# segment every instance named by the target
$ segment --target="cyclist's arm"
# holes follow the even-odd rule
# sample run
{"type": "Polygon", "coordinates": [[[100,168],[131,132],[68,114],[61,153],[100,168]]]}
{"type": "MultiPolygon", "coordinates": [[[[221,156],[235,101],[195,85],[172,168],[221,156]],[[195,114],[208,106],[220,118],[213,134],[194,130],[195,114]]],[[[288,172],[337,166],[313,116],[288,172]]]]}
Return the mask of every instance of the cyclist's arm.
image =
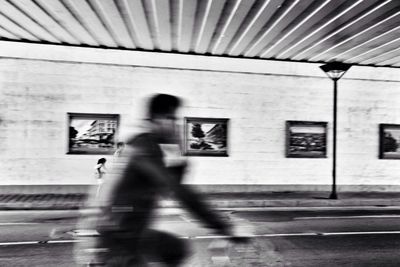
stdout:
{"type": "Polygon", "coordinates": [[[198,217],[210,227],[216,229],[220,233],[226,235],[230,235],[230,225],[226,222],[204,201],[202,197],[187,186],[180,184],[163,165],[157,164],[150,159],[142,158],[141,159],[132,161],[132,164],[136,164],[136,168],[140,168],[142,172],[146,172],[148,177],[153,180],[152,182],[161,186],[166,187],[173,191],[178,199],[183,203],[183,205],[198,217]]]}

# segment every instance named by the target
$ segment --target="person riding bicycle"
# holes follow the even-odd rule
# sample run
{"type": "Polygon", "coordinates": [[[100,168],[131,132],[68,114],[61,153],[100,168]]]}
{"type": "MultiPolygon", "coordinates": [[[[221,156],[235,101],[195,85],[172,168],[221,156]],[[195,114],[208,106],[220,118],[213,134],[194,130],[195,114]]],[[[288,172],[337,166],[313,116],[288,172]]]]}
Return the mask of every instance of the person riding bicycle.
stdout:
{"type": "Polygon", "coordinates": [[[183,240],[178,238],[171,234],[155,230],[149,228],[158,198],[163,195],[172,193],[186,208],[208,226],[213,229],[219,234],[226,236],[233,236],[232,226],[208,206],[201,196],[195,192],[188,186],[181,183],[187,164],[183,161],[167,168],[162,148],[162,144],[179,145],[179,140],[176,133],[176,113],[181,104],[181,100],[175,96],[164,94],[158,94],[149,99],[148,114],[149,130],[136,136],[127,142],[119,161],[114,164],[114,170],[109,172],[97,197],[91,200],[88,206],[97,207],[100,211],[93,222],[93,226],[99,234],[90,251],[94,252],[89,266],[144,266],[147,259],[155,259],[169,266],[178,266],[184,259],[187,252],[187,247],[183,240]]]}

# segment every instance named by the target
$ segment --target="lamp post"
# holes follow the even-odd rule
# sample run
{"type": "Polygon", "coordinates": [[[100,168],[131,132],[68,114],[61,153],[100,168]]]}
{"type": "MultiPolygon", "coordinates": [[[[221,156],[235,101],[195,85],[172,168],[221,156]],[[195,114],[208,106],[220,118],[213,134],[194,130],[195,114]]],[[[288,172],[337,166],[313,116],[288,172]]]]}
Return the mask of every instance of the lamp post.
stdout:
{"type": "Polygon", "coordinates": [[[332,186],[331,193],[329,199],[337,199],[336,186],[336,146],[337,124],[337,84],[338,80],[342,77],[351,66],[351,65],[346,64],[338,62],[332,62],[321,66],[320,67],[327,75],[330,79],[332,79],[334,84],[333,105],[333,156],[332,163],[333,161],[332,172],[332,186]]]}

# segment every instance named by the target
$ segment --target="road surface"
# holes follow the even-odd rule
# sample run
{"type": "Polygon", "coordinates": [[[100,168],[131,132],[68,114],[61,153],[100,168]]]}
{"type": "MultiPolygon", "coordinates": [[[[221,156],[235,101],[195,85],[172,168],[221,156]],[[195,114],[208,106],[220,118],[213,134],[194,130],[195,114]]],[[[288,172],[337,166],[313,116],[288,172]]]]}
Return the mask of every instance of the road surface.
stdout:
{"type": "MultiPolygon", "coordinates": [[[[302,208],[228,209],[221,211],[227,219],[238,225],[252,236],[250,244],[230,245],[219,259],[208,248],[223,240],[208,229],[202,228],[198,221],[180,210],[172,209],[163,209],[155,218],[154,227],[179,234],[190,242],[192,252],[185,263],[187,267],[214,266],[253,266],[257,267],[270,266],[310,267],[351,266],[361,267],[366,266],[400,266],[400,208],[329,208],[319,209],[302,208]]],[[[68,267],[75,266],[72,250],[74,244],[77,240],[73,238],[76,228],[76,221],[79,211],[1,211],[0,216],[0,266],[25,266],[68,267]],[[55,234],[51,229],[58,229],[55,234]]]]}

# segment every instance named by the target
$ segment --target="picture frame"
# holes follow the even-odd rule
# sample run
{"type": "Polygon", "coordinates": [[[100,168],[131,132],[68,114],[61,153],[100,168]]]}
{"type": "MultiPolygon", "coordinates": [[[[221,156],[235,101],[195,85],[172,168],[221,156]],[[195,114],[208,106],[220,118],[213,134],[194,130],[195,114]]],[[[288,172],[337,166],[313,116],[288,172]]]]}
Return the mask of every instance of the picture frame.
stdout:
{"type": "Polygon", "coordinates": [[[379,159],[400,159],[400,124],[379,124],[379,159]]]}
{"type": "Polygon", "coordinates": [[[67,113],[68,118],[67,133],[68,140],[67,143],[67,154],[85,154],[102,155],[113,154],[116,149],[117,139],[116,141],[119,125],[119,115],[117,114],[78,113],[67,113]]]}
{"type": "Polygon", "coordinates": [[[327,158],[327,122],[307,121],[286,121],[286,157],[291,158],[327,158]]]}
{"type": "Polygon", "coordinates": [[[184,117],[184,138],[183,151],[184,155],[193,156],[217,156],[228,157],[228,127],[229,119],[225,118],[210,118],[188,117],[184,117]]]}

